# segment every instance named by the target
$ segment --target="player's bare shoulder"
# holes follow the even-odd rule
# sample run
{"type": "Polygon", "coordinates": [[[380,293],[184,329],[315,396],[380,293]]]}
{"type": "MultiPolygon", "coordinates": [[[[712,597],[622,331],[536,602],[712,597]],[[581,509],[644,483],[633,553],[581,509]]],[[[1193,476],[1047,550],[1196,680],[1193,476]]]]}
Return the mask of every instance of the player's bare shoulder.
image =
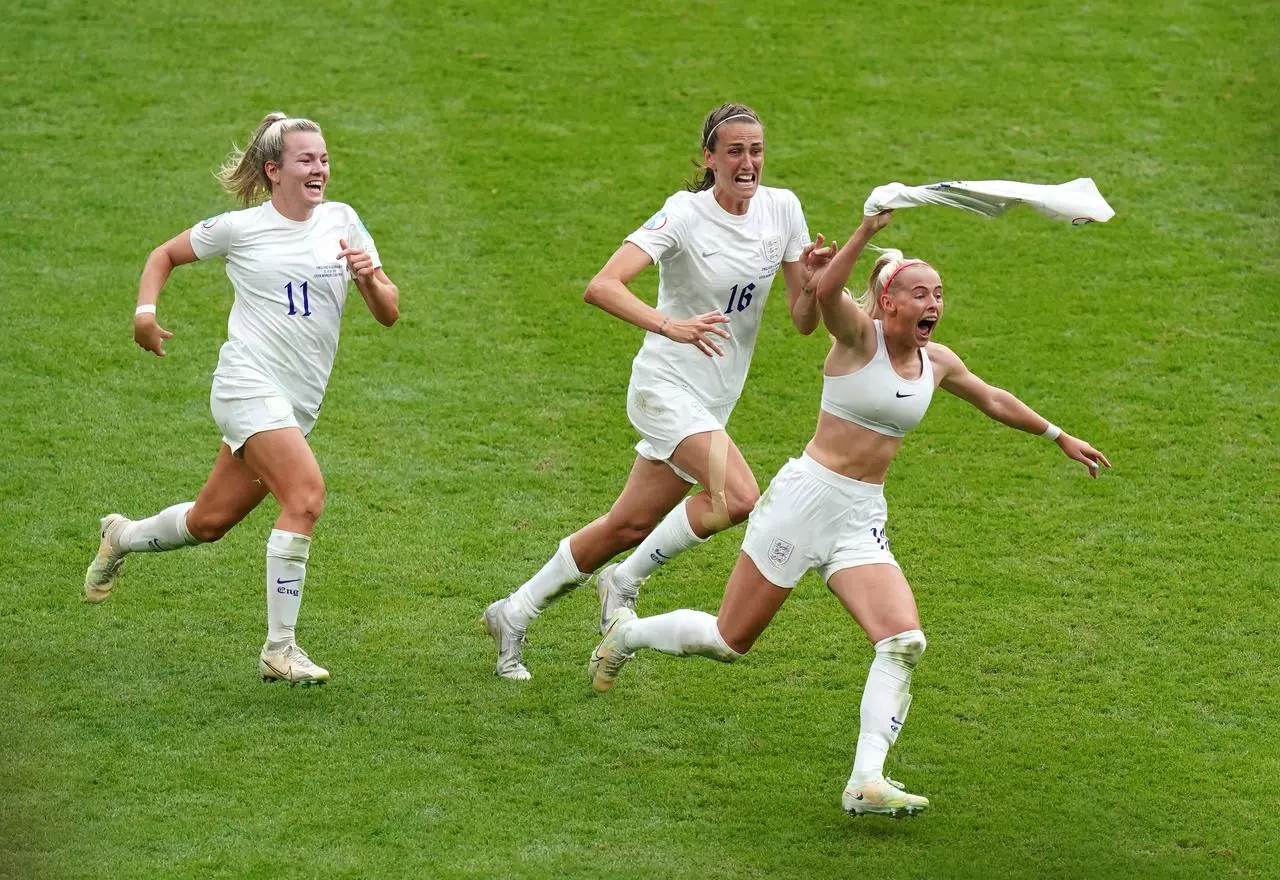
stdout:
{"type": "Polygon", "coordinates": [[[925,351],[933,368],[936,380],[940,381],[947,376],[964,371],[966,368],[959,356],[948,347],[935,341],[929,341],[925,347],[925,351]]]}

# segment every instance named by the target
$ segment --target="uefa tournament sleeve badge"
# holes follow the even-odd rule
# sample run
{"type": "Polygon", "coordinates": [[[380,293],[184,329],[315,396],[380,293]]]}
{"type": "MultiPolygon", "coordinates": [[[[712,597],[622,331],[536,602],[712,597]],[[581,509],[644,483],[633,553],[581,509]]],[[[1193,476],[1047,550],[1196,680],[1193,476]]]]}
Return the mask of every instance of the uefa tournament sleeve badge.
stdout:
{"type": "Polygon", "coordinates": [[[662,229],[668,223],[668,216],[664,210],[660,210],[647,221],[643,225],[643,229],[651,231],[656,231],[662,229]]]}

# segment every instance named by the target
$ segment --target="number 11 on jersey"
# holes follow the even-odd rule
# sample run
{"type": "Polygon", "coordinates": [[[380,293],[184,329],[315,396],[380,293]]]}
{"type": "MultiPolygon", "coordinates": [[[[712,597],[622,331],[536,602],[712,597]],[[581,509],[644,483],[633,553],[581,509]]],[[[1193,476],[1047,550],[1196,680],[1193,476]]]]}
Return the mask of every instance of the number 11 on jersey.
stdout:
{"type": "MultiPolygon", "coordinates": [[[[304,281],[300,284],[303,306],[302,317],[308,317],[312,314],[309,307],[308,286],[308,282],[304,281]]],[[[293,283],[289,282],[285,287],[289,308],[288,315],[293,315],[297,314],[294,299],[293,283]]]]}

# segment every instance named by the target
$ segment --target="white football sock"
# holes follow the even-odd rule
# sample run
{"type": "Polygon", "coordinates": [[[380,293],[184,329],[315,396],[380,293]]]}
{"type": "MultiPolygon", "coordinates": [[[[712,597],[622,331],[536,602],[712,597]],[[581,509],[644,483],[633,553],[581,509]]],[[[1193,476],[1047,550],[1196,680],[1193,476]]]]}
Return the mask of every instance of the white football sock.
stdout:
{"type": "Polygon", "coordinates": [[[911,701],[909,690],[913,670],[927,645],[921,630],[908,630],[875,643],[876,656],[870,667],[860,707],[860,731],[851,775],[848,784],[852,786],[882,778],[885,759],[905,720],[911,701]]]}
{"type": "Polygon", "coordinates": [[[724,662],[732,662],[743,656],[728,646],[718,629],[716,617],[701,611],[682,609],[659,615],[636,619],[627,623],[623,635],[624,647],[629,651],[641,648],[648,648],[676,656],[698,655],[724,662]]]}
{"type": "Polygon", "coordinates": [[[557,551],[539,571],[509,596],[507,607],[512,624],[522,630],[557,598],[575,588],[591,576],[579,570],[570,548],[570,538],[566,537],[559,543],[557,551]]]}
{"type": "Polygon", "coordinates": [[[266,590],[268,627],[267,640],[271,648],[278,648],[293,642],[296,623],[299,613],[311,540],[309,536],[273,528],[267,543],[266,558],[266,590]]]}
{"type": "Polygon", "coordinates": [[[169,507],[146,519],[126,523],[115,536],[116,550],[128,552],[156,552],[176,549],[201,543],[188,532],[186,526],[186,515],[195,502],[183,502],[169,507]]]}
{"type": "Polygon", "coordinates": [[[673,509],[630,555],[614,571],[614,577],[623,595],[634,598],[638,590],[639,583],[679,554],[709,539],[697,536],[691,527],[686,509],[687,499],[673,509]]]}

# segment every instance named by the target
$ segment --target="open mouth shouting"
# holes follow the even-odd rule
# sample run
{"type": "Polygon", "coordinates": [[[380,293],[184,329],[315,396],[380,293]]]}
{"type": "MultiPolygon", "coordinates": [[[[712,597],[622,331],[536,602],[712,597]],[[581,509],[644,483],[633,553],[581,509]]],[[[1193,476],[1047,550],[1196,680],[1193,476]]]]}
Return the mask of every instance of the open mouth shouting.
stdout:
{"type": "Polygon", "coordinates": [[[307,181],[304,185],[304,189],[310,194],[318,198],[322,196],[325,184],[323,178],[314,178],[307,181]]]}
{"type": "Polygon", "coordinates": [[[922,345],[926,344],[931,338],[932,333],[938,321],[938,316],[928,316],[918,321],[916,331],[917,341],[922,345]]]}

